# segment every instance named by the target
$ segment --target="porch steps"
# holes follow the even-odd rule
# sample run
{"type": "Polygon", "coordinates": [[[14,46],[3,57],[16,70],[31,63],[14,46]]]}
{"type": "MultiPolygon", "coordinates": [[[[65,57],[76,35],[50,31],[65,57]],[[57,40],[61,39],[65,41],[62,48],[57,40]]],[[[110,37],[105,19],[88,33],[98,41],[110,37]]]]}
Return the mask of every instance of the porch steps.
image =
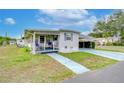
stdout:
{"type": "Polygon", "coordinates": [[[56,53],[49,53],[46,55],[48,55],[59,62],[60,63],[65,66],[69,69],[73,71],[74,73],[79,74],[89,71],[90,70],[82,65],[78,64],[78,63],[71,60],[56,53]]]}
{"type": "Polygon", "coordinates": [[[35,51],[39,54],[44,53],[54,53],[59,51],[57,50],[44,50],[42,51],[35,51]]]}

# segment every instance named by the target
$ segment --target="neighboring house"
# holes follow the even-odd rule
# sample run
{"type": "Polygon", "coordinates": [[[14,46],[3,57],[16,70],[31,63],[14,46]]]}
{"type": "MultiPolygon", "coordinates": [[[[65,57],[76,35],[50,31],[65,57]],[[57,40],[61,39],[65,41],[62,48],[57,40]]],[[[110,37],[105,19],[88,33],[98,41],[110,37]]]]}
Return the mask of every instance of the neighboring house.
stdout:
{"type": "Polygon", "coordinates": [[[112,36],[114,37],[101,38],[96,38],[95,41],[97,45],[102,46],[106,45],[107,43],[111,43],[118,42],[120,40],[120,36],[112,36]]]}
{"type": "Polygon", "coordinates": [[[24,47],[25,45],[25,40],[23,39],[17,39],[16,41],[16,45],[19,47],[24,47]]]}
{"type": "Polygon", "coordinates": [[[10,40],[9,43],[11,45],[15,45],[16,43],[16,41],[14,40],[10,40]]]}
{"type": "Polygon", "coordinates": [[[105,38],[95,38],[95,40],[94,40],[97,46],[103,46],[107,44],[107,39],[105,38]]]}
{"type": "Polygon", "coordinates": [[[56,51],[66,53],[70,52],[74,52],[79,51],[79,38],[80,32],[69,30],[62,30],[64,29],[56,30],[40,30],[32,29],[29,29],[25,30],[25,36],[24,34],[25,41],[24,39],[25,43],[25,46],[27,46],[31,48],[33,54],[39,53],[50,52],[56,51]]]}
{"type": "Polygon", "coordinates": [[[107,44],[108,43],[112,43],[120,41],[121,37],[119,31],[118,33],[113,36],[114,37],[101,38],[96,38],[95,41],[98,46],[103,46],[107,44]]]}

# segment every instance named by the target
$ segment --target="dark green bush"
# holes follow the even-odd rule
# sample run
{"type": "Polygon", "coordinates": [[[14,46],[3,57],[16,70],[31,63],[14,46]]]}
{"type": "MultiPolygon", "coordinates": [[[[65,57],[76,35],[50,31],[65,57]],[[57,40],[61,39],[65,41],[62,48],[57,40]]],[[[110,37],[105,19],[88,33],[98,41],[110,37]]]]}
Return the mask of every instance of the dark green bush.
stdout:
{"type": "Polygon", "coordinates": [[[28,47],[24,47],[25,52],[31,52],[31,49],[28,47]]]}
{"type": "Polygon", "coordinates": [[[95,48],[95,42],[92,42],[92,48],[95,48]]]}
{"type": "Polygon", "coordinates": [[[109,42],[105,44],[107,45],[105,46],[110,46],[114,44],[110,42],[109,42]]]}

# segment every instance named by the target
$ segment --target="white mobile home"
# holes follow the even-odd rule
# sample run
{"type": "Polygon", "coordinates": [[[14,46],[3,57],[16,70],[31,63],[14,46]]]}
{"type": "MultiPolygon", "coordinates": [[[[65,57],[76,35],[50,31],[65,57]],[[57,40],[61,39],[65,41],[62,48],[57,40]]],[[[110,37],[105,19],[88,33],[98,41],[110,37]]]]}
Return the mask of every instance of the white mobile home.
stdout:
{"type": "Polygon", "coordinates": [[[16,44],[16,40],[10,40],[9,43],[11,45],[15,45],[16,44]]]}
{"type": "Polygon", "coordinates": [[[79,38],[80,32],[69,30],[62,30],[64,29],[56,30],[40,30],[32,29],[29,29],[25,30],[25,45],[30,47],[31,49],[33,54],[40,53],[49,52],[53,52],[55,51],[67,53],[70,52],[74,52],[79,51],[79,38]]]}
{"type": "Polygon", "coordinates": [[[16,42],[17,46],[20,47],[24,47],[25,46],[25,42],[24,39],[17,39],[16,42]]]}

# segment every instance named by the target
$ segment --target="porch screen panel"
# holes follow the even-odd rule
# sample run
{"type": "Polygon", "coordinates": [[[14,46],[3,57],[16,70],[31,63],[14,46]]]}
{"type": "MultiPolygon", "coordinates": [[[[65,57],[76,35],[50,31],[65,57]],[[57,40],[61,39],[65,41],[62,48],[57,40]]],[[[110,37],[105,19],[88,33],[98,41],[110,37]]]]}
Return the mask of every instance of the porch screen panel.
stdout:
{"type": "Polygon", "coordinates": [[[44,36],[40,36],[40,43],[44,43],[44,36]]]}

